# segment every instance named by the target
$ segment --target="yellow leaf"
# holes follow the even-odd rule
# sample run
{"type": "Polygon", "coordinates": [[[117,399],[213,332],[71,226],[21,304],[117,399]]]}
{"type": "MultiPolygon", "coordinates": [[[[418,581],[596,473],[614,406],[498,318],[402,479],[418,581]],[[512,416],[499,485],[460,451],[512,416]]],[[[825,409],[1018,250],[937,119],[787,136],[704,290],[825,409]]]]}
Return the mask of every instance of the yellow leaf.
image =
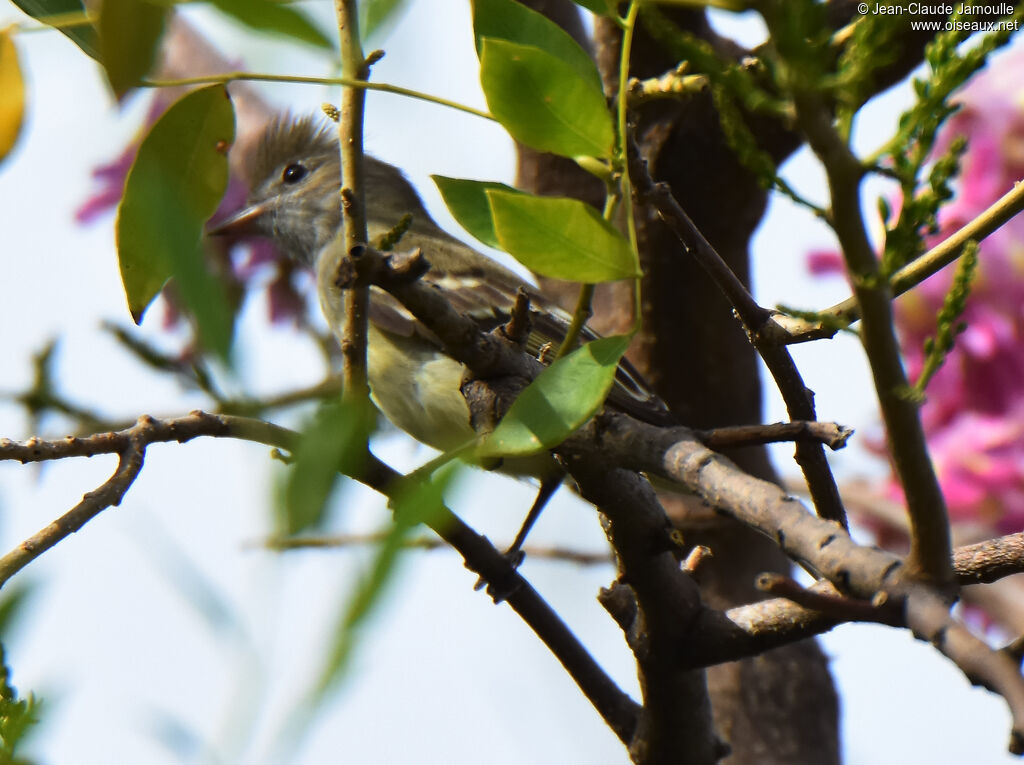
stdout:
{"type": "Polygon", "coordinates": [[[24,84],[17,56],[17,52],[10,34],[10,29],[0,30],[0,161],[11,151],[20,132],[24,114],[24,84]]]}

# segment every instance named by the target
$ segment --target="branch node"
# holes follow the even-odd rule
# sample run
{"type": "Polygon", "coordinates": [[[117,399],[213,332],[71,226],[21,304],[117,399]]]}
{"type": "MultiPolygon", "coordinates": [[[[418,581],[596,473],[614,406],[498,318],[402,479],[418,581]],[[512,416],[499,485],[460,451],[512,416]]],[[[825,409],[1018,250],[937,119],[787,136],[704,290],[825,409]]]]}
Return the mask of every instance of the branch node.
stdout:
{"type": "Polygon", "coordinates": [[[507,338],[519,346],[525,346],[531,328],[530,309],[530,298],[524,288],[518,287],[515,300],[508,322],[503,325],[502,330],[507,338]]]}
{"type": "Polygon", "coordinates": [[[634,594],[631,588],[620,581],[616,581],[610,587],[601,589],[598,596],[598,600],[619,626],[619,628],[628,636],[638,615],[638,608],[634,594]]]}

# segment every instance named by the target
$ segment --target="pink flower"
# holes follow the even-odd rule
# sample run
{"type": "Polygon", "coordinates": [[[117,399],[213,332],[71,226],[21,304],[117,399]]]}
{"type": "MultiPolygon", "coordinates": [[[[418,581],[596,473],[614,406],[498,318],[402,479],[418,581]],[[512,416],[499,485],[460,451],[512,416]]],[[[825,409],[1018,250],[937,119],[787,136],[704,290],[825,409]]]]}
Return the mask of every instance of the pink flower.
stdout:
{"type": "Polygon", "coordinates": [[[842,257],[838,252],[826,250],[816,250],[810,252],[807,257],[808,268],[811,274],[817,276],[835,275],[845,273],[844,264],[842,257]]]}

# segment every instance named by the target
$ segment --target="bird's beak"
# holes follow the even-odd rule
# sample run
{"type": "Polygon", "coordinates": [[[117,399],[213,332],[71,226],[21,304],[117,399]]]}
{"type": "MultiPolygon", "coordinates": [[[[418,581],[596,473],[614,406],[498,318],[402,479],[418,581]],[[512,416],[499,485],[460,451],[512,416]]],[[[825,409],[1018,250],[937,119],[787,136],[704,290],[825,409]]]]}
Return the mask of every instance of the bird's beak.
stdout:
{"type": "Polygon", "coordinates": [[[253,236],[266,236],[266,228],[260,223],[270,211],[270,204],[266,202],[248,206],[209,229],[207,233],[213,236],[230,236],[238,238],[253,236]]]}

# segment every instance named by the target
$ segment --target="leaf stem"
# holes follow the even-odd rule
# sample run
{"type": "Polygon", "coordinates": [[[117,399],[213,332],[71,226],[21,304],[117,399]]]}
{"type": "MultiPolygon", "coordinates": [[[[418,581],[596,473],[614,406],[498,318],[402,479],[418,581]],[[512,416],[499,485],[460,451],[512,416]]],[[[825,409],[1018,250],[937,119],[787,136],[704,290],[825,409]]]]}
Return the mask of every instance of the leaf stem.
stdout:
{"type": "Polygon", "coordinates": [[[457,102],[411,89],[385,83],[373,83],[357,77],[342,76],[337,77],[297,76],[235,71],[217,75],[170,79],[144,79],[139,83],[139,87],[156,88],[225,83],[236,81],[281,82],[296,84],[331,85],[339,85],[356,89],[384,92],[408,97],[439,105],[489,120],[496,120],[489,113],[457,102]]]}
{"type": "Polygon", "coordinates": [[[71,12],[35,17],[34,21],[39,23],[27,21],[21,24],[14,24],[20,33],[48,31],[52,29],[59,30],[67,29],[90,25],[97,21],[97,15],[84,11],[73,11],[71,12]]]}
{"type": "MultiPolygon", "coordinates": [[[[901,295],[960,258],[968,242],[975,241],[979,242],[996,231],[1012,218],[1024,211],[1024,181],[1017,181],[1013,188],[977,217],[927,252],[894,273],[890,281],[890,287],[894,296],[901,295]]],[[[856,296],[852,296],[820,313],[851,323],[862,317],[856,296]]]]}
{"type": "MultiPolygon", "coordinates": [[[[617,106],[617,126],[618,138],[616,162],[621,172],[621,194],[628,238],[639,272],[639,251],[634,213],[633,196],[633,188],[629,173],[628,151],[628,92],[629,68],[634,32],[641,5],[640,0],[631,0],[630,6],[622,24],[623,36],[620,54],[617,106]]],[[[641,278],[637,277],[634,281],[634,319],[631,334],[639,332],[641,325],[641,278]]]]}

